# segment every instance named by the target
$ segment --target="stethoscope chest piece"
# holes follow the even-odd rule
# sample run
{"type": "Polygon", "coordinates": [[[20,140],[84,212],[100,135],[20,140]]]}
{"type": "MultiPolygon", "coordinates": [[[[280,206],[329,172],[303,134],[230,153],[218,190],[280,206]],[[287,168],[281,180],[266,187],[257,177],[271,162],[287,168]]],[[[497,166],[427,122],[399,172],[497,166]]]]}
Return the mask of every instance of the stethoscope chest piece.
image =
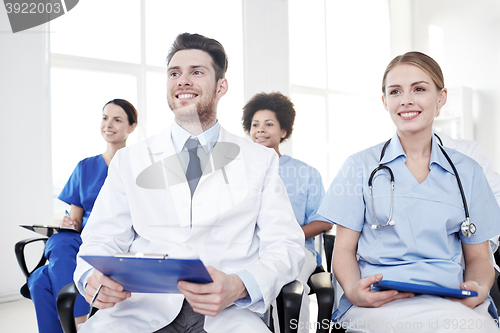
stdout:
{"type": "Polygon", "coordinates": [[[470,238],[476,231],[476,227],[473,222],[472,224],[467,217],[467,219],[461,223],[461,231],[466,238],[470,238]]]}

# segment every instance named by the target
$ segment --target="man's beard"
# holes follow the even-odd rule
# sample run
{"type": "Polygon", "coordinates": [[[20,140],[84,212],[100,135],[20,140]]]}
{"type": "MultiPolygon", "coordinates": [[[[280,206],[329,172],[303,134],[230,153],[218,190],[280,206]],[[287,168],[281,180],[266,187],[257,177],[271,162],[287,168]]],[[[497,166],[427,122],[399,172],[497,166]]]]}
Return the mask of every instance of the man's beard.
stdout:
{"type": "Polygon", "coordinates": [[[169,107],[174,110],[175,116],[180,122],[193,124],[200,123],[202,126],[210,124],[215,121],[216,116],[215,105],[215,92],[209,99],[208,101],[200,101],[193,105],[183,106],[176,108],[173,102],[169,97],[168,101],[169,107]]]}

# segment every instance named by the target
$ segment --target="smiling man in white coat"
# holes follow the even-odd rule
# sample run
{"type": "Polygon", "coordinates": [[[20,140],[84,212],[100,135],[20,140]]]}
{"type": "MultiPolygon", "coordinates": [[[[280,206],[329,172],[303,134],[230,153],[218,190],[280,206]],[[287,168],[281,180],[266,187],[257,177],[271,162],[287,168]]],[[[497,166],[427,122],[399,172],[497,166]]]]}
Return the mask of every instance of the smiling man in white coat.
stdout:
{"type": "Polygon", "coordinates": [[[304,255],[304,236],[295,219],[285,188],[278,174],[278,156],[274,151],[229,133],[222,128],[217,120],[217,104],[228,90],[228,82],[224,76],[227,68],[227,57],[221,43],[200,35],[186,33],[177,36],[167,57],[168,74],[167,89],[168,103],[175,115],[175,121],[163,132],[117,152],[109,167],[108,176],[97,199],[88,223],[82,234],[83,243],[78,256],[75,281],[80,292],[90,301],[101,284],[94,306],[101,310],[80,327],[80,332],[269,332],[257,313],[265,311],[284,285],[296,279],[302,267],[304,255]],[[114,255],[121,252],[160,253],[179,258],[199,257],[207,267],[213,283],[199,284],[182,281],[177,284],[181,294],[147,294],[131,293],[118,283],[94,269],[82,259],[82,255],[114,255]]]}

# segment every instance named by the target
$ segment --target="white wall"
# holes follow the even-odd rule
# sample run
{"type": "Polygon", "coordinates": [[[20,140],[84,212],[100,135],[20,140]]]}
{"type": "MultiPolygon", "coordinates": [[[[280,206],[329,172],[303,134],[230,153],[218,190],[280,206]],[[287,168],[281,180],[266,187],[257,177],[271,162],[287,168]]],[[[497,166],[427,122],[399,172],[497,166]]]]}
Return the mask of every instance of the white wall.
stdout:
{"type": "Polygon", "coordinates": [[[5,8],[2,4],[0,12],[0,112],[2,124],[0,134],[0,154],[1,158],[0,169],[0,246],[2,274],[0,274],[0,300],[19,296],[19,288],[26,282],[17,264],[14,253],[14,246],[17,241],[36,236],[33,232],[20,228],[18,224],[40,224],[53,222],[52,201],[50,113],[48,67],[47,33],[44,26],[31,29],[27,32],[12,34],[5,8]]]}
{"type": "Polygon", "coordinates": [[[500,127],[500,62],[500,0],[414,0],[412,9],[413,15],[413,48],[425,52],[429,52],[429,46],[428,25],[435,25],[443,29],[443,59],[437,59],[442,66],[445,78],[445,86],[450,87],[464,86],[474,89],[474,139],[480,144],[482,152],[491,162],[495,171],[500,172],[500,134],[497,134],[500,127]]]}

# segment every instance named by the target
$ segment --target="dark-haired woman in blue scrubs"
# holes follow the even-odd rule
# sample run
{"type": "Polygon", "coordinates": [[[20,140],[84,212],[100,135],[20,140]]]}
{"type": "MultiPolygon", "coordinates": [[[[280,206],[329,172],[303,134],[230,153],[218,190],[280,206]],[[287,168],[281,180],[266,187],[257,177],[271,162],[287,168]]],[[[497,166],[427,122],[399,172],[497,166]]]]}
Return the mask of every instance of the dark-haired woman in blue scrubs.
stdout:
{"type": "MultiPolygon", "coordinates": [[[[48,264],[36,270],[29,278],[28,285],[35,307],[39,333],[63,333],[58,317],[56,303],[58,293],[64,286],[73,281],[73,275],[76,265],[76,258],[81,242],[80,234],[92,210],[94,203],[107,176],[108,166],[116,151],[121,148],[125,147],[128,135],[133,132],[137,125],[137,112],[133,105],[126,100],[116,99],[109,102],[104,106],[102,114],[101,133],[107,144],[107,150],[102,154],[84,159],[78,163],[60,195],[59,199],[71,206],[69,216],[65,216],[61,222],[60,226],[67,229],[51,236],[46,243],[45,250],[45,256],[48,260],[48,264]]],[[[76,301],[74,311],[77,325],[85,321],[86,315],[89,311],[89,305],[80,294],[76,301]]]]}

